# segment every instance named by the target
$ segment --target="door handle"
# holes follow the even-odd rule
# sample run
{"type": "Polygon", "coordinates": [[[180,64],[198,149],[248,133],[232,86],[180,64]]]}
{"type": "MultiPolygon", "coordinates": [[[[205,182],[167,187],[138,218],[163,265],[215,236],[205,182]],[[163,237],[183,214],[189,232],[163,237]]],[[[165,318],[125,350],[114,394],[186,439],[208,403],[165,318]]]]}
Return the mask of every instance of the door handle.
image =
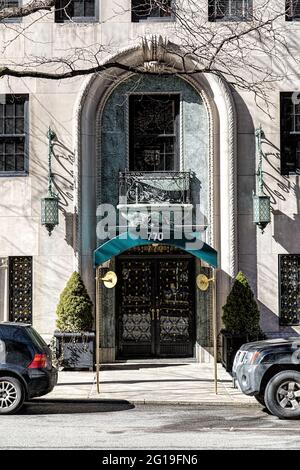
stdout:
{"type": "Polygon", "coordinates": [[[156,317],[158,321],[160,318],[160,310],[158,309],[156,309],[156,317]]]}
{"type": "Polygon", "coordinates": [[[153,307],[151,310],[151,315],[153,322],[155,319],[155,310],[153,307]]]}

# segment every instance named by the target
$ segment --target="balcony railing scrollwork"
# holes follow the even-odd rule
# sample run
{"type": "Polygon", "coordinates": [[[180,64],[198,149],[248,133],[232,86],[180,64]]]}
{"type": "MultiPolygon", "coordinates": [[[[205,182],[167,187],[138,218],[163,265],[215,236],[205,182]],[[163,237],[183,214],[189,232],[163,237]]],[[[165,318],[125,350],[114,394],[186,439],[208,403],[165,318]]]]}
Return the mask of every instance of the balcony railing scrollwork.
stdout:
{"type": "Polygon", "coordinates": [[[119,176],[119,205],[172,205],[176,204],[181,205],[187,205],[191,204],[191,188],[190,186],[191,176],[190,172],[174,172],[165,171],[163,172],[121,172],[119,176]]]}

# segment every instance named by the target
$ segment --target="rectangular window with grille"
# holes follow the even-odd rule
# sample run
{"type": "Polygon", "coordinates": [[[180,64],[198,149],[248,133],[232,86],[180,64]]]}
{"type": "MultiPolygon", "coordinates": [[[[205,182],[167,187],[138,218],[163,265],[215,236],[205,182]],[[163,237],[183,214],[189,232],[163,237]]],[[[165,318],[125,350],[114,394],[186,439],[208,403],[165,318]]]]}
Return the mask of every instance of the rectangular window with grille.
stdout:
{"type": "Polygon", "coordinates": [[[24,94],[18,95],[7,94],[5,95],[0,95],[0,175],[4,176],[21,174],[24,175],[28,169],[27,147],[28,143],[28,133],[27,129],[28,121],[28,104],[29,96],[24,94]]]}
{"type": "Polygon", "coordinates": [[[300,19],[300,0],[286,0],[286,21],[299,21],[300,19]]]}
{"type": "Polygon", "coordinates": [[[9,317],[10,321],[28,323],[32,323],[32,257],[26,256],[14,256],[9,258],[9,317]]]}
{"type": "Polygon", "coordinates": [[[153,21],[169,21],[173,19],[173,9],[172,11],[173,4],[173,0],[132,0],[132,22],[153,21]]]}
{"type": "Polygon", "coordinates": [[[300,169],[300,102],[298,93],[288,92],[280,92],[280,124],[281,146],[281,174],[286,175],[299,173],[300,169]]]}
{"type": "Polygon", "coordinates": [[[280,324],[284,326],[300,325],[300,255],[279,255],[279,282],[280,304],[280,324]]]}
{"type": "Polygon", "coordinates": [[[97,18],[97,7],[98,3],[97,0],[57,0],[55,6],[55,22],[59,23],[68,22],[84,22],[95,21],[97,18]]]}
{"type": "Polygon", "coordinates": [[[209,20],[214,22],[221,21],[246,21],[251,19],[252,15],[252,0],[209,0],[208,8],[209,20]]]}
{"type": "Polygon", "coordinates": [[[145,94],[143,95],[131,95],[129,101],[129,110],[130,132],[129,138],[130,144],[130,171],[178,171],[179,167],[179,136],[180,96],[176,94],[145,94]]]}

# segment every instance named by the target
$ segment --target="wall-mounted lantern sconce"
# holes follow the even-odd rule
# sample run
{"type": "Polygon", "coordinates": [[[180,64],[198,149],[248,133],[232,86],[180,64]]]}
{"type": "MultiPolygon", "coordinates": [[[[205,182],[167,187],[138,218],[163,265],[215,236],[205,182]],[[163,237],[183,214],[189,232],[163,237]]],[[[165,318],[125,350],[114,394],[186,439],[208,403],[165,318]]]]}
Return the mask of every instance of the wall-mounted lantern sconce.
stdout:
{"type": "Polygon", "coordinates": [[[257,155],[259,160],[259,164],[258,169],[256,173],[257,181],[257,193],[253,192],[253,221],[260,229],[263,234],[264,230],[271,221],[271,212],[270,197],[265,195],[263,191],[263,177],[262,164],[263,160],[262,143],[263,131],[261,125],[255,132],[256,141],[256,145],[257,155]]]}
{"type": "Polygon", "coordinates": [[[53,153],[53,147],[56,136],[55,132],[49,128],[47,133],[48,141],[48,190],[47,194],[41,201],[41,224],[46,227],[50,237],[53,230],[59,223],[59,213],[58,206],[59,200],[58,195],[53,192],[52,188],[53,178],[51,164],[51,160],[53,153]]]}

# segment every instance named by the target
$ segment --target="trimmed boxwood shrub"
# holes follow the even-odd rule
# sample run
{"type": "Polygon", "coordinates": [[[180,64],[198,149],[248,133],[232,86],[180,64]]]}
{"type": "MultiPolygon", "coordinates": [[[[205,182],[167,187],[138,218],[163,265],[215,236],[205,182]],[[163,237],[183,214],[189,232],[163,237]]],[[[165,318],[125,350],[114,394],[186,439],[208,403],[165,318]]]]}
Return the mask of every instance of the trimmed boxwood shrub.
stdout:
{"type": "Polygon", "coordinates": [[[60,296],[60,299],[58,304],[56,313],[57,315],[57,320],[56,324],[58,329],[62,332],[73,332],[77,333],[92,330],[93,318],[92,312],[93,304],[81,278],[77,272],[74,272],[71,276],[60,296]]]}
{"type": "Polygon", "coordinates": [[[225,331],[234,335],[240,335],[247,336],[249,341],[254,340],[263,336],[263,334],[260,328],[260,314],[258,306],[246,277],[242,272],[239,272],[236,277],[230,293],[229,294],[226,303],[223,307],[223,315],[222,319],[225,327],[225,331]]]}

